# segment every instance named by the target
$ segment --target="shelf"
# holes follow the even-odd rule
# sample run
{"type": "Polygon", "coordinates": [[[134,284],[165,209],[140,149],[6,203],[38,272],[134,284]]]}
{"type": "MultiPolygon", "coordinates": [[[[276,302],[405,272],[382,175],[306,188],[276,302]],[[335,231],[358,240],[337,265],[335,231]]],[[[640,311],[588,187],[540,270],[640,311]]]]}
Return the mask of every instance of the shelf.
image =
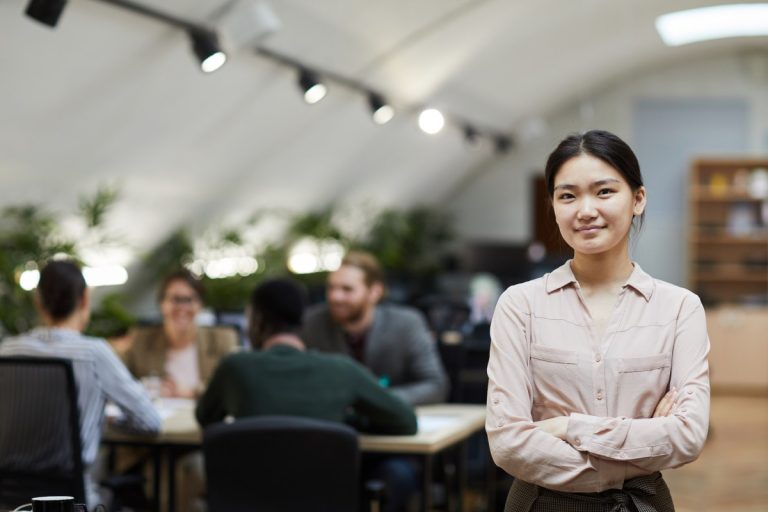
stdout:
{"type": "Polygon", "coordinates": [[[692,191],[692,199],[701,202],[754,202],[758,203],[766,199],[752,197],[742,192],[737,192],[729,191],[721,193],[714,193],[707,191],[692,191]]]}
{"type": "Polygon", "coordinates": [[[694,281],[699,282],[747,283],[753,283],[757,284],[764,283],[768,286],[768,272],[763,273],[757,272],[746,272],[708,271],[705,273],[697,273],[694,277],[694,281]]]}
{"type": "Polygon", "coordinates": [[[768,227],[766,223],[764,208],[768,205],[768,199],[751,197],[747,188],[754,168],[768,168],[768,158],[722,159],[699,159],[693,163],[689,180],[689,205],[688,258],[690,286],[693,291],[705,297],[709,303],[720,303],[732,301],[741,301],[745,298],[764,300],[768,295],[768,227]]]}
{"type": "Polygon", "coordinates": [[[725,235],[700,236],[691,238],[691,243],[705,245],[732,245],[736,244],[741,245],[752,245],[768,247],[768,241],[765,234],[751,237],[738,237],[725,235]]]}

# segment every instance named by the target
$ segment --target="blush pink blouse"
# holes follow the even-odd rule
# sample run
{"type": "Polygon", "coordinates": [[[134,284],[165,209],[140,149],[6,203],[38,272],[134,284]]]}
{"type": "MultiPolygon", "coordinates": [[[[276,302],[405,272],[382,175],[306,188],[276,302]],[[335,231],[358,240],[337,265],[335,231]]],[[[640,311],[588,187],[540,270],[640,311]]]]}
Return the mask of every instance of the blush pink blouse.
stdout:
{"type": "Polygon", "coordinates": [[[637,264],[622,290],[602,338],[598,337],[569,262],[544,277],[508,288],[499,300],[492,320],[486,429],[494,462],[516,478],[554,490],[573,492],[595,492],[622,487],[624,480],[689,463],[697,458],[706,439],[709,413],[708,338],[703,307],[698,297],[687,290],[650,277],[637,264]],[[532,421],[569,415],[565,442],[535,426],[532,421]],[[658,401],[674,386],[678,391],[678,403],[670,417],[651,418],[658,401]]]}

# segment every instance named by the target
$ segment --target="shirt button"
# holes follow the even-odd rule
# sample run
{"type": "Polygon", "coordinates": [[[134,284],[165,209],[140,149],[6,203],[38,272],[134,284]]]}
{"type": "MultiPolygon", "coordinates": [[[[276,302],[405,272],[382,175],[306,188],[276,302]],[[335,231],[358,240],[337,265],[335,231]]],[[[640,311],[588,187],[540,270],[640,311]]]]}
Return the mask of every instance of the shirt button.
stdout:
{"type": "Polygon", "coordinates": [[[497,423],[497,427],[501,427],[503,426],[503,422],[499,420],[497,423]]]}
{"type": "Polygon", "coordinates": [[[596,363],[599,363],[601,360],[602,359],[600,354],[595,354],[595,355],[594,359],[596,363]]]}
{"type": "Polygon", "coordinates": [[[580,438],[577,437],[574,441],[575,445],[577,446],[581,446],[581,442],[580,438]]]}
{"type": "Polygon", "coordinates": [[[686,393],[689,395],[692,395],[693,394],[693,390],[689,389],[687,391],[686,389],[686,393]]]}
{"type": "Polygon", "coordinates": [[[601,400],[603,399],[603,395],[602,391],[598,391],[596,395],[597,400],[601,400]]]}
{"type": "Polygon", "coordinates": [[[627,454],[623,452],[620,452],[618,455],[619,458],[621,459],[625,459],[627,458],[627,454]]]}
{"type": "Polygon", "coordinates": [[[495,398],[492,400],[493,404],[499,404],[499,399],[497,398],[495,398]]]}

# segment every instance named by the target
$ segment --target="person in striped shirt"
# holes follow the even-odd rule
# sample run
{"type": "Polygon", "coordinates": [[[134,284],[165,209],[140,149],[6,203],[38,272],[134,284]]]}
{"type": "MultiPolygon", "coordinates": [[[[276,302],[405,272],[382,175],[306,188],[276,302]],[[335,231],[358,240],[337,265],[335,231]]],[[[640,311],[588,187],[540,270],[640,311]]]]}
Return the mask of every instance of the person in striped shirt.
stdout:
{"type": "MultiPolygon", "coordinates": [[[[49,262],[42,270],[35,297],[35,301],[43,325],[19,336],[6,339],[0,345],[0,356],[58,357],[71,360],[78,391],[83,463],[86,469],[85,481],[88,504],[92,508],[99,500],[97,488],[88,471],[96,459],[103,425],[105,404],[108,400],[119,406],[124,413],[126,427],[138,432],[157,433],[161,426],[161,419],[145,390],[131,375],[105,340],[86,336],[82,334],[90,319],[90,294],[80,268],[71,261],[58,260],[49,262]]],[[[29,429],[29,436],[35,436],[34,428],[29,429]]]]}

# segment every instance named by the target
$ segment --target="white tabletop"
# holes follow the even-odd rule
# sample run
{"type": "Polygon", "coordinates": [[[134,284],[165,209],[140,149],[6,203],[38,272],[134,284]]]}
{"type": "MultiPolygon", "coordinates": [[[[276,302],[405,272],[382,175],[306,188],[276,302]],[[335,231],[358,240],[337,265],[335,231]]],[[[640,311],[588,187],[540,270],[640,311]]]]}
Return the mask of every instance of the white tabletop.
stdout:
{"type": "MultiPolygon", "coordinates": [[[[429,454],[437,452],[468,437],[473,433],[482,429],[485,422],[485,406],[476,404],[436,404],[417,407],[418,431],[415,435],[405,436],[388,436],[361,434],[359,438],[361,450],[367,452],[388,452],[429,454]]],[[[157,406],[163,421],[162,432],[156,436],[137,435],[107,430],[104,436],[105,441],[145,444],[168,444],[191,445],[202,444],[202,432],[194,417],[195,401],[180,399],[161,399],[157,406]]]]}

